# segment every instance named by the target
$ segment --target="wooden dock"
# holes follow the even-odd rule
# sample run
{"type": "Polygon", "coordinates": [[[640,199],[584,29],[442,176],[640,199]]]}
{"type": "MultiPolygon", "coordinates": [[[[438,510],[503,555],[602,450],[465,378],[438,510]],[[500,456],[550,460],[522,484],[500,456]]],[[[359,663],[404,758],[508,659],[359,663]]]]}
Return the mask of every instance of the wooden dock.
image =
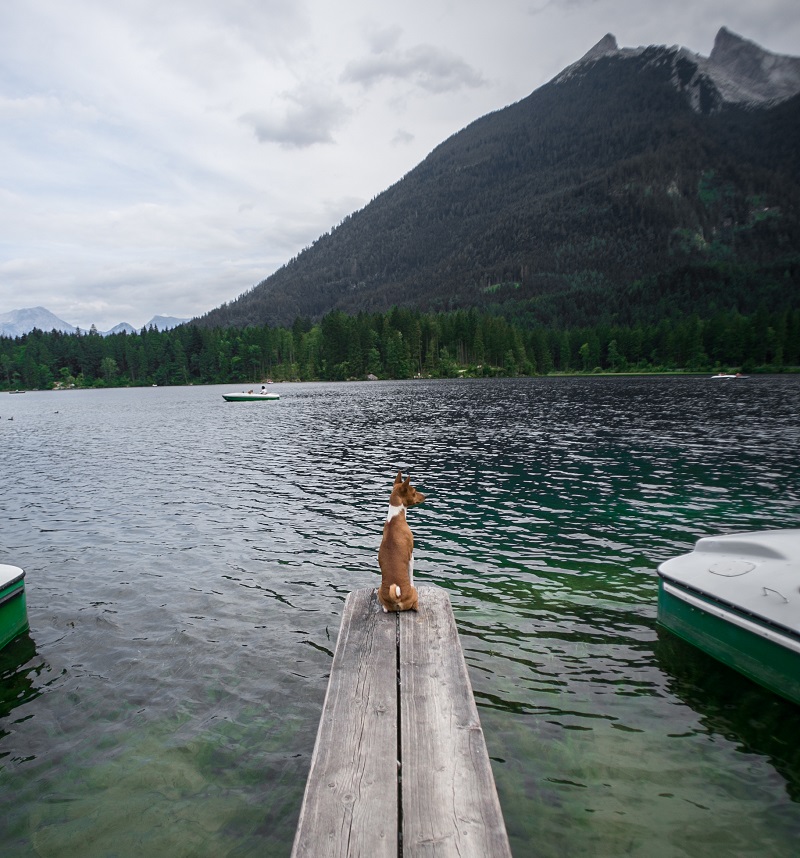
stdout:
{"type": "Polygon", "coordinates": [[[370,858],[432,856],[439,858],[510,858],[511,853],[483,735],[448,595],[442,588],[419,587],[419,611],[385,615],[372,588],[353,591],[347,598],[293,849],[292,856],[370,858]]]}

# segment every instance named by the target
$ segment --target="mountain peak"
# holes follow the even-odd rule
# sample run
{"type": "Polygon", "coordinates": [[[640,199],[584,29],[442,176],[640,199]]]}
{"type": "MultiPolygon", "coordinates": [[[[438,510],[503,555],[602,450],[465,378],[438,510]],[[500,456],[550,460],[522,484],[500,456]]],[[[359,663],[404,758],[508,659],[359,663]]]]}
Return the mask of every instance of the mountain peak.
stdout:
{"type": "Polygon", "coordinates": [[[67,333],[74,333],[76,328],[56,316],[48,310],[40,306],[16,309],[6,313],[0,314],[0,336],[15,337],[22,336],[35,328],[44,331],[58,330],[67,333]]]}
{"type": "Polygon", "coordinates": [[[712,51],[709,58],[712,62],[723,64],[738,59],[745,53],[751,57],[764,55],[769,53],[754,42],[746,39],[723,26],[717,33],[712,51]]]}
{"type": "MultiPolygon", "coordinates": [[[[67,333],[75,333],[79,328],[64,321],[45,308],[40,306],[32,308],[23,308],[0,314],[0,336],[11,337],[18,337],[26,335],[35,329],[47,332],[55,330],[67,333]]],[[[161,331],[166,331],[190,320],[171,316],[156,315],[144,326],[146,329],[155,328],[161,331]]],[[[133,333],[137,332],[130,324],[123,322],[108,331],[98,332],[104,336],[119,333],[133,333]]]]}
{"type": "Polygon", "coordinates": [[[583,56],[579,62],[583,62],[595,60],[601,57],[618,53],[619,49],[616,38],[613,34],[608,33],[599,41],[583,56]]]}
{"type": "Polygon", "coordinates": [[[561,83],[577,75],[586,73],[589,66],[606,57],[628,59],[644,57],[648,66],[661,65],[666,57],[672,65],[674,85],[687,96],[693,109],[699,112],[712,112],[719,109],[726,103],[750,106],[767,106],[776,104],[800,93],[800,58],[772,53],[731,31],[723,26],[717,33],[712,51],[708,58],[681,47],[654,46],[633,48],[619,48],[616,38],[609,32],[579,60],[566,68],[553,82],[561,83]]]}
{"type": "Polygon", "coordinates": [[[723,27],[717,33],[713,49],[707,62],[709,75],[717,85],[725,101],[759,104],[773,103],[787,99],[800,92],[800,58],[775,54],[723,27]]]}
{"type": "Polygon", "coordinates": [[[144,327],[148,329],[154,327],[159,330],[164,331],[169,330],[173,328],[189,321],[189,319],[170,316],[156,315],[151,318],[149,322],[144,327]]]}

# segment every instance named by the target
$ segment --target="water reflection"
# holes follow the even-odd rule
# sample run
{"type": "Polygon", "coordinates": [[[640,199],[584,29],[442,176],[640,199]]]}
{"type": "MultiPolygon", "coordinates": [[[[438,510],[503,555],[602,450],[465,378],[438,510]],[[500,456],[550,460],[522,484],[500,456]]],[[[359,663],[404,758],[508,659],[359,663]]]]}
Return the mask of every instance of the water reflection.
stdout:
{"type": "Polygon", "coordinates": [[[718,735],[735,744],[737,752],[767,758],[784,781],[787,793],[794,802],[800,801],[800,746],[797,741],[797,727],[798,707],[774,694],[764,693],[759,686],[666,631],[659,629],[658,641],[654,649],[659,666],[666,673],[668,690],[698,714],[702,732],[711,737],[718,735]]]}
{"type": "MultiPolygon", "coordinates": [[[[0,651],[0,720],[10,715],[15,707],[23,705],[33,700],[41,693],[37,681],[44,669],[44,664],[37,655],[35,643],[30,633],[24,633],[0,651]]],[[[0,740],[4,734],[0,725],[0,740]]],[[[0,756],[2,756],[2,746],[0,746],[0,756]]]]}

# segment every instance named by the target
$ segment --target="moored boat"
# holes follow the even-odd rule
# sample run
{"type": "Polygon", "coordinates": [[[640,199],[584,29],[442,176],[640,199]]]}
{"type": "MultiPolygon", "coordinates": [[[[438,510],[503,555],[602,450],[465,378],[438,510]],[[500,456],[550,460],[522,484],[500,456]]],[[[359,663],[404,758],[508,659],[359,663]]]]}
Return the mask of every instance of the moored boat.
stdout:
{"type": "Polygon", "coordinates": [[[24,571],[18,567],[0,564],[0,650],[29,628],[27,614],[24,578],[24,571]]]}
{"type": "Polygon", "coordinates": [[[249,391],[245,392],[228,393],[222,394],[224,400],[228,402],[259,401],[272,401],[280,399],[280,395],[276,393],[259,392],[249,391]]]}
{"type": "Polygon", "coordinates": [[[659,566],[658,622],[673,633],[770,690],[800,705],[800,528],[728,534],[698,539],[692,552],[667,560],[659,566]]]}

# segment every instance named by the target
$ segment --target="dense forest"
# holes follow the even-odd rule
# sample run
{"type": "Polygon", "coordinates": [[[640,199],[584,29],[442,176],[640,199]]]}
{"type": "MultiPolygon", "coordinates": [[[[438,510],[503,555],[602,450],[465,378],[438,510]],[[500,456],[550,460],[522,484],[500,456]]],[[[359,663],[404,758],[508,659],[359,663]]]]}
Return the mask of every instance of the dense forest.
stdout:
{"type": "Polygon", "coordinates": [[[330,310],[384,312],[396,305],[435,313],[470,308],[559,328],[599,324],[649,324],[694,313],[705,319],[730,308],[751,316],[763,301],[769,310],[800,306],[800,95],[767,110],[731,105],[709,113],[697,113],[675,81],[694,75],[678,50],[652,48],[632,58],[609,57],[544,86],[520,102],[479,119],[438,146],[420,165],[250,291],[196,320],[203,327],[289,326],[297,316],[317,322],[330,310]]]}
{"type": "Polygon", "coordinates": [[[395,307],[387,313],[347,315],[335,309],[315,324],[298,318],[291,327],[205,328],[188,325],[161,332],[153,328],[132,334],[121,333],[104,337],[94,331],[72,334],[35,331],[19,338],[0,337],[0,390],[53,388],[230,383],[256,384],[264,380],[336,380],[382,378],[531,375],[558,372],[627,372],[740,370],[746,372],[800,370],[800,310],[769,311],[763,308],[747,316],[728,310],[705,320],[695,315],[676,321],[666,318],[656,324],[610,325],[570,328],[526,327],[474,309],[435,314],[395,307]]]}

